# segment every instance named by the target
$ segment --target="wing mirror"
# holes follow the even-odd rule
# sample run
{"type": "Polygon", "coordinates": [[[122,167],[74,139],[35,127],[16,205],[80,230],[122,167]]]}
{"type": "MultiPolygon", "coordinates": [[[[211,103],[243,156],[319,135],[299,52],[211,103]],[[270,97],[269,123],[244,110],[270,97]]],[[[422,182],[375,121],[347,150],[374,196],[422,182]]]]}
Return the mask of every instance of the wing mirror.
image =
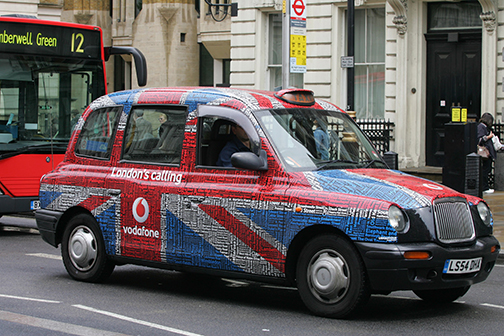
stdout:
{"type": "Polygon", "coordinates": [[[268,169],[266,152],[260,148],[259,152],[259,156],[252,152],[240,152],[234,153],[231,157],[231,163],[233,167],[250,170],[266,170],[268,169]]]}

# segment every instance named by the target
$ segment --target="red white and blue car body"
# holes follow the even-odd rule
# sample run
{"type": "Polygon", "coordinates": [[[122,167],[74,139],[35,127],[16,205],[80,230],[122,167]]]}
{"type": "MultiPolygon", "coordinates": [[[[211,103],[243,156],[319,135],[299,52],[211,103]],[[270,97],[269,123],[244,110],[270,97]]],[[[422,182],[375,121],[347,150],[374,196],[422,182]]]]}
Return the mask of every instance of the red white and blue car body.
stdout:
{"type": "Polygon", "coordinates": [[[41,209],[36,212],[37,224],[44,240],[56,247],[61,244],[65,266],[72,277],[86,281],[103,281],[117,264],[131,263],[170,269],[204,272],[227,277],[245,278],[298,286],[303,301],[316,315],[343,317],[355,311],[371,293],[386,293],[397,290],[412,290],[425,300],[451,301],[464,294],[471,285],[485,280],[493,267],[500,249],[499,242],[493,237],[491,213],[482,199],[459,193],[442,185],[389,169],[350,117],[333,104],[314,99],[311,91],[295,89],[273,92],[212,88],[160,88],[118,92],[101,97],[90,105],[76,126],[63,162],[53,171],[42,178],[40,190],[41,209]],[[215,143],[231,140],[234,124],[242,127],[248,135],[250,152],[235,153],[231,158],[234,167],[215,166],[215,143]],[[330,159],[320,157],[320,128],[329,144],[326,149],[330,159]],[[146,120],[149,125],[146,135],[140,136],[146,120]],[[165,115],[168,120],[164,130],[162,122],[165,115]]]}

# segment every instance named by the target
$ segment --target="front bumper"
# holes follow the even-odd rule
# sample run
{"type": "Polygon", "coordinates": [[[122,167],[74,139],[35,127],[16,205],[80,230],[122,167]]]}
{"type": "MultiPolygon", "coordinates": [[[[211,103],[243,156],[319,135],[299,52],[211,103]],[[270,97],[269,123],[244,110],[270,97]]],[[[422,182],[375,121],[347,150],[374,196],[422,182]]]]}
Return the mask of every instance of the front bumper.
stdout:
{"type": "Polygon", "coordinates": [[[0,215],[13,214],[21,212],[29,212],[34,210],[33,206],[34,202],[38,202],[38,196],[34,197],[12,197],[8,195],[0,195],[0,215]]]}
{"type": "Polygon", "coordinates": [[[55,247],[59,246],[58,245],[57,234],[57,225],[59,221],[63,214],[62,212],[40,209],[35,212],[35,217],[37,226],[40,233],[44,241],[55,247]]]}
{"type": "Polygon", "coordinates": [[[499,255],[500,244],[494,236],[479,237],[473,245],[460,247],[444,247],[434,243],[390,244],[357,242],[356,245],[360,252],[366,266],[368,276],[372,290],[376,292],[386,292],[400,290],[425,290],[464,287],[484,281],[490,273],[499,255]],[[456,275],[443,273],[445,261],[449,259],[470,259],[479,257],[483,258],[480,271],[473,273],[456,275]],[[426,260],[408,260],[404,258],[404,253],[410,251],[429,251],[432,257],[426,260]],[[492,253],[491,248],[497,246],[497,250],[492,253]]]}

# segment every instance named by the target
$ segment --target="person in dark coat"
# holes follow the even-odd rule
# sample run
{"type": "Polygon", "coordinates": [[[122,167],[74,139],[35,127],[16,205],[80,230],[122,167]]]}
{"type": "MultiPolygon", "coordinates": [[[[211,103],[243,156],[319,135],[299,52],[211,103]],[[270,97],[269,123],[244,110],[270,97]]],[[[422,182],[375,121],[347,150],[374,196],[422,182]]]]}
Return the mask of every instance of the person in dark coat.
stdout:
{"type": "Polygon", "coordinates": [[[478,145],[486,147],[488,149],[490,156],[487,158],[483,158],[482,171],[482,189],[484,194],[492,193],[495,191],[489,187],[489,177],[492,167],[492,163],[496,156],[496,152],[493,143],[492,139],[494,136],[492,129],[493,124],[494,120],[493,116],[487,112],[482,115],[479,123],[477,127],[477,131],[478,145]]]}
{"type": "Polygon", "coordinates": [[[235,124],[231,127],[232,133],[232,137],[226,144],[221,151],[218,159],[216,165],[226,167],[232,167],[231,161],[231,157],[234,153],[239,152],[250,152],[250,141],[248,136],[244,129],[240,126],[235,124]]]}

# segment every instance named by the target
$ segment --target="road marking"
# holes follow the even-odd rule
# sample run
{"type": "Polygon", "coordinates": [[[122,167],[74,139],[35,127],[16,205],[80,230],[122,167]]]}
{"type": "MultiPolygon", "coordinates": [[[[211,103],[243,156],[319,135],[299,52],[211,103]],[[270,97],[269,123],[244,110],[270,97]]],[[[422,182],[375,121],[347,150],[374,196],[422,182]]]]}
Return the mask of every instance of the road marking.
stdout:
{"type": "Polygon", "coordinates": [[[82,305],[71,305],[74,307],[96,313],[101,314],[119,319],[130,322],[142,325],[149,327],[158,329],[178,334],[186,336],[202,336],[202,335],[182,330],[145,321],[141,320],[110,312],[89,307],[82,305]]]}
{"type": "Polygon", "coordinates": [[[31,253],[29,254],[25,254],[28,256],[32,256],[44,258],[58,260],[62,260],[62,257],[58,255],[49,254],[43,253],[31,253]]]}
{"type": "Polygon", "coordinates": [[[504,309],[504,306],[492,304],[487,303],[483,303],[479,305],[490,307],[493,308],[495,308],[504,309]]]}
{"type": "Polygon", "coordinates": [[[18,314],[0,310],[0,320],[31,326],[73,335],[84,336],[119,336],[126,335],[118,333],[106,331],[88,327],[65,323],[47,319],[39,318],[31,316],[18,314]]]}
{"type": "Polygon", "coordinates": [[[46,303],[60,303],[60,301],[56,301],[50,300],[40,299],[25,297],[16,296],[3,294],[0,294],[0,297],[15,299],[22,300],[39,302],[46,303]]]}

